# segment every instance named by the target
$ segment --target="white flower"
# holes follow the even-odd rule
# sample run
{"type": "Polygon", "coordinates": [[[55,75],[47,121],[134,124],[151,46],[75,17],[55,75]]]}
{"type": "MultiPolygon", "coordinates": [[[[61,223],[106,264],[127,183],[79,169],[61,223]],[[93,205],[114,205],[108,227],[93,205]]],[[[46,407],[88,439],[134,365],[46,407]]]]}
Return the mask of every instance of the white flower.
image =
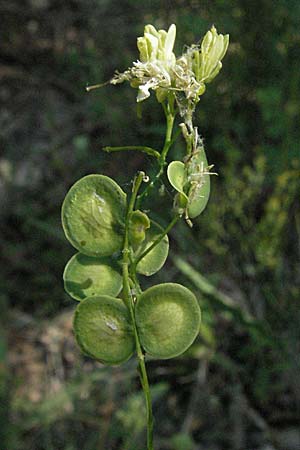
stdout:
{"type": "Polygon", "coordinates": [[[130,81],[132,86],[138,88],[137,102],[141,102],[150,96],[150,89],[156,90],[160,88],[166,89],[171,87],[172,78],[171,77],[171,72],[176,62],[176,58],[173,50],[176,34],[176,25],[171,25],[168,31],[162,30],[157,31],[152,25],[145,25],[144,36],[137,39],[137,45],[140,52],[140,60],[133,63],[133,66],[123,73],[117,73],[111,81],[112,84],[120,83],[126,80],[130,81]]]}
{"type": "Polygon", "coordinates": [[[150,25],[146,25],[144,31],[144,36],[137,39],[137,45],[140,52],[140,61],[144,63],[149,62],[155,62],[159,61],[167,68],[175,64],[176,58],[173,50],[176,34],[176,27],[173,23],[170,27],[168,31],[162,30],[157,31],[154,26],[150,25]]]}
{"type": "Polygon", "coordinates": [[[151,89],[156,91],[158,101],[162,102],[169,92],[174,92],[181,112],[187,108],[189,111],[193,110],[206,88],[205,84],[211,82],[219,72],[222,66],[221,62],[227,50],[229,41],[229,35],[218,34],[214,26],[206,33],[200,46],[193,45],[180,57],[176,59],[173,49],[176,35],[176,27],[173,23],[168,31],[155,29],[153,25],[145,25],[144,36],[137,39],[137,44],[140,54],[140,59],[133,63],[132,67],[122,73],[117,72],[110,82],[116,84],[126,81],[130,82],[132,87],[138,88],[137,103],[149,98],[151,89]],[[184,93],[184,99],[180,98],[179,92],[184,93]]]}

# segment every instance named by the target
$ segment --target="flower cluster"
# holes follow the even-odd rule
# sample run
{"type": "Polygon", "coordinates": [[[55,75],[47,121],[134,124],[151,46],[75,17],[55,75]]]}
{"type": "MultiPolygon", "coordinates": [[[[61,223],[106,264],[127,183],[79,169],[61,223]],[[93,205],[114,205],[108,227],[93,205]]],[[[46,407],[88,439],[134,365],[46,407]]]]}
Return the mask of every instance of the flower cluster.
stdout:
{"type": "Polygon", "coordinates": [[[190,105],[194,105],[199,101],[200,97],[205,91],[205,85],[213,80],[219,72],[222,66],[222,60],[227,50],[229,41],[229,35],[218,34],[214,25],[205,35],[200,46],[194,45],[188,48],[183,55],[176,59],[173,49],[176,35],[176,28],[173,23],[168,31],[162,30],[157,31],[153,25],[145,25],[144,36],[137,39],[137,45],[140,53],[140,57],[138,61],[134,62],[132,67],[122,73],[117,72],[110,82],[114,84],[120,83],[124,81],[129,81],[132,87],[138,88],[137,102],[141,102],[150,96],[150,89],[155,91],[159,102],[162,102],[171,90],[178,96],[176,97],[179,104],[179,93],[183,93],[185,99],[190,105]]]}
{"type": "Polygon", "coordinates": [[[137,45],[140,52],[140,60],[133,63],[133,67],[120,74],[118,72],[111,81],[112,84],[116,84],[126,80],[130,82],[132,87],[137,87],[138,91],[137,102],[141,102],[150,96],[149,89],[158,90],[163,90],[166,94],[172,83],[172,73],[175,68],[176,62],[176,58],[173,50],[176,34],[176,25],[171,25],[168,31],[162,30],[157,31],[152,25],[145,25],[144,36],[137,39],[137,45]]]}

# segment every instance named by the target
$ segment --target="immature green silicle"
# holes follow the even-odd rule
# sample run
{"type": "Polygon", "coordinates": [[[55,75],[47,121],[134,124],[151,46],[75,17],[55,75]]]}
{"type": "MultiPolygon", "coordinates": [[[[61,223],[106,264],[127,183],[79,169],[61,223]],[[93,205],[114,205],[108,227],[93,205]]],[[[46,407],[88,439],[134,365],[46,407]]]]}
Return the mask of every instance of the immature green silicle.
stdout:
{"type": "Polygon", "coordinates": [[[146,352],[154,357],[165,359],[176,357],[185,351],[194,341],[199,331],[201,315],[197,299],[191,291],[182,285],[173,283],[167,283],[153,286],[141,294],[137,302],[135,312],[136,321],[141,343],[146,352]]]}
{"type": "Polygon", "coordinates": [[[95,175],[89,175],[76,182],[71,188],[65,198],[62,208],[62,222],[66,237],[74,247],[82,253],[91,256],[109,256],[116,252],[121,250],[123,241],[124,227],[124,219],[126,208],[126,195],[114,180],[106,176],[97,174],[95,175]]]}
{"type": "Polygon", "coordinates": [[[175,199],[176,208],[183,214],[184,212],[186,219],[193,219],[200,215],[204,210],[208,202],[210,193],[210,175],[214,174],[210,172],[205,152],[203,146],[199,146],[191,155],[187,157],[185,162],[177,161],[173,161],[169,164],[167,172],[168,178],[170,183],[178,193],[177,197],[175,199]]]}
{"type": "MultiPolygon", "coordinates": [[[[91,175],[83,178],[73,185],[67,194],[62,209],[63,226],[67,237],[73,246],[81,251],[75,254],[66,265],[63,278],[65,289],[71,297],[80,302],[76,310],[74,322],[75,336],[80,347],[84,353],[106,364],[119,364],[127,360],[134,353],[134,325],[139,334],[142,346],[145,352],[156,358],[172,358],[184,352],[192,343],[198,333],[200,321],[200,308],[194,295],[186,288],[178,284],[167,283],[154,286],[136,297],[134,308],[136,325],[133,324],[128,307],[122,296],[116,298],[123,288],[122,265],[122,244],[124,240],[126,223],[126,195],[114,180],[102,175],[91,175]]],[[[128,222],[128,235],[132,258],[135,263],[137,273],[148,276],[155,274],[164,264],[168,256],[169,242],[167,233],[160,239],[164,231],[160,225],[150,220],[146,214],[138,210],[131,212],[128,222]]]]}
{"type": "MultiPolygon", "coordinates": [[[[114,180],[102,175],[91,175],[83,178],[74,184],[67,194],[62,207],[62,222],[66,236],[70,242],[79,252],[74,255],[66,265],[63,276],[65,289],[72,298],[80,302],[76,310],[74,322],[75,336],[80,347],[84,353],[106,364],[119,364],[127,360],[134,353],[134,326],[126,303],[120,295],[123,287],[122,266],[122,249],[125,233],[127,203],[126,195],[114,180]]],[[[159,305],[152,304],[151,315],[145,312],[145,293],[140,296],[136,305],[139,327],[147,351],[147,342],[151,342],[149,353],[160,358],[169,358],[184,351],[196,336],[195,331],[199,326],[200,314],[198,305],[192,294],[188,295],[186,288],[174,284],[171,288],[168,284],[159,286],[159,305]],[[173,332],[164,335],[164,329],[171,328],[166,321],[174,312],[181,321],[176,326],[176,334],[173,323],[173,332]],[[169,293],[170,288],[174,295],[174,303],[170,303],[169,293]],[[149,319],[152,314],[154,328],[149,327],[149,319]],[[164,345],[161,341],[154,336],[164,336],[164,345]],[[165,315],[165,320],[157,320],[161,314],[165,315]],[[189,310],[188,304],[193,304],[193,310],[189,310]],[[185,331],[187,323],[189,332],[185,331]],[[189,323],[192,318],[193,326],[189,323]]],[[[169,252],[169,242],[167,234],[160,238],[164,230],[160,225],[149,219],[143,211],[136,210],[131,213],[128,222],[128,234],[132,258],[136,263],[136,272],[148,276],[154,275],[164,264],[169,252]],[[161,241],[154,245],[157,239],[161,241]]]]}
{"type": "Polygon", "coordinates": [[[112,365],[121,363],[130,358],[134,351],[135,345],[133,334],[133,329],[128,309],[127,309],[122,300],[105,295],[99,296],[88,297],[80,303],[75,312],[74,325],[75,335],[78,343],[83,352],[92,357],[106,364],[112,365]]]}
{"type": "Polygon", "coordinates": [[[121,268],[112,260],[106,257],[105,258],[93,257],[87,256],[81,253],[77,253],[70,259],[65,268],[63,276],[65,289],[70,296],[75,299],[80,301],[85,299],[87,297],[98,295],[108,295],[115,296],[119,294],[122,288],[122,281],[121,268]]]}
{"type": "MultiPolygon", "coordinates": [[[[160,270],[163,266],[167,258],[169,250],[169,242],[168,237],[169,236],[165,235],[161,242],[156,245],[151,252],[148,253],[145,257],[141,259],[137,265],[137,272],[143,275],[150,276],[154,274],[160,270]]],[[[145,239],[135,251],[135,257],[137,258],[149,248],[160,235],[164,230],[155,222],[151,220],[151,226],[148,231],[145,239]]]]}

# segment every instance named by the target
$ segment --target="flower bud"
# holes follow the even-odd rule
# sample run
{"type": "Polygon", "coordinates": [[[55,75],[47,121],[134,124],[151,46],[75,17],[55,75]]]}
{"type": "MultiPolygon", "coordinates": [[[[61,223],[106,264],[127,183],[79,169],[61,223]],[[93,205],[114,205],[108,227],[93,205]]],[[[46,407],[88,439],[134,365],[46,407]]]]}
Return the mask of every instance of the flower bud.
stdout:
{"type": "Polygon", "coordinates": [[[194,71],[196,74],[198,82],[202,81],[203,82],[208,83],[212,81],[219,72],[222,67],[221,61],[223,58],[227,50],[229,42],[229,35],[218,34],[216,28],[213,26],[210,31],[206,33],[201,44],[201,51],[198,51],[199,55],[198,57],[193,58],[197,65],[197,67],[194,67],[194,71]]]}

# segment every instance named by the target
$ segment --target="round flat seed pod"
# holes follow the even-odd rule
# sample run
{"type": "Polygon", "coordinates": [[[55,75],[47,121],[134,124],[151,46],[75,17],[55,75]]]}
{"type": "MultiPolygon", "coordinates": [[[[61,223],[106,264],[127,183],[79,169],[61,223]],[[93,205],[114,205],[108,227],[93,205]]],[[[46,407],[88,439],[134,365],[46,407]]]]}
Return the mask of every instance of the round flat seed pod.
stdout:
{"type": "Polygon", "coordinates": [[[96,174],[86,176],[75,183],[70,189],[65,198],[62,208],[62,222],[66,237],[75,248],[81,252],[89,256],[109,256],[122,249],[124,230],[124,220],[126,212],[126,195],[118,185],[118,184],[108,177],[96,174]]]}
{"type": "Polygon", "coordinates": [[[186,199],[188,198],[185,193],[184,190],[184,185],[186,182],[185,164],[183,162],[179,161],[172,161],[168,166],[167,173],[170,184],[172,185],[175,190],[182,194],[186,199]]]}
{"type": "Polygon", "coordinates": [[[89,297],[80,302],[75,312],[74,323],[74,329],[77,342],[84,353],[102,362],[110,365],[119,364],[130,358],[135,348],[135,343],[128,309],[127,309],[122,300],[108,296],[97,296],[93,297],[89,297]]]}
{"type": "Polygon", "coordinates": [[[87,297],[98,295],[104,295],[117,296],[122,288],[122,276],[113,264],[106,258],[96,258],[77,253],[70,259],[65,268],[63,276],[65,291],[73,298],[80,301],[85,299],[87,297]]]}
{"type": "Polygon", "coordinates": [[[154,286],[143,292],[137,301],[135,308],[135,314],[136,322],[141,343],[146,352],[157,358],[164,359],[172,358],[179,355],[189,348],[198,334],[201,317],[200,309],[196,298],[190,290],[181,285],[173,283],[167,283],[154,286]]]}
{"type": "Polygon", "coordinates": [[[209,198],[210,192],[210,176],[208,173],[208,164],[204,149],[205,148],[201,147],[186,165],[187,173],[187,178],[190,185],[188,193],[188,205],[187,207],[188,217],[192,219],[198,216],[202,213],[206,206],[209,198]]]}
{"type": "MultiPolygon", "coordinates": [[[[137,272],[146,276],[150,276],[157,272],[164,264],[168,255],[169,247],[169,242],[167,234],[161,241],[161,242],[140,261],[137,266],[137,272]]],[[[151,222],[151,227],[146,231],[146,235],[145,239],[142,243],[138,248],[135,254],[135,257],[138,258],[146,249],[150,247],[163,231],[163,230],[159,225],[152,221],[151,222]]]]}

